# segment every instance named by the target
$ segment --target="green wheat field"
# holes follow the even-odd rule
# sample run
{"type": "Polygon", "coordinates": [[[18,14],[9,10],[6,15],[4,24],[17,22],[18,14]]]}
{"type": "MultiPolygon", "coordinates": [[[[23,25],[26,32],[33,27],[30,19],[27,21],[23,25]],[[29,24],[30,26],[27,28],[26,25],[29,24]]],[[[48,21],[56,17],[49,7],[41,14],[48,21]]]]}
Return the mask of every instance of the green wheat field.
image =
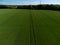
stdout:
{"type": "Polygon", "coordinates": [[[21,10],[17,9],[0,9],[0,45],[60,45],[60,11],[56,11],[46,10],[27,10],[19,9],[21,10]]]}

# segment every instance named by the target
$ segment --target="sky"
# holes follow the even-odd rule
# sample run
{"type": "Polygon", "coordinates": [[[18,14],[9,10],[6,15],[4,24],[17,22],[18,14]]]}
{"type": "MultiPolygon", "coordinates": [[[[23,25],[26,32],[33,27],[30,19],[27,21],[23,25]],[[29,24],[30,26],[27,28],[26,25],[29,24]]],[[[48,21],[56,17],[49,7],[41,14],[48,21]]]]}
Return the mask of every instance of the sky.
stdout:
{"type": "Polygon", "coordinates": [[[41,3],[42,4],[60,4],[60,0],[0,0],[0,4],[13,5],[30,5],[28,4],[36,5],[41,3]]]}

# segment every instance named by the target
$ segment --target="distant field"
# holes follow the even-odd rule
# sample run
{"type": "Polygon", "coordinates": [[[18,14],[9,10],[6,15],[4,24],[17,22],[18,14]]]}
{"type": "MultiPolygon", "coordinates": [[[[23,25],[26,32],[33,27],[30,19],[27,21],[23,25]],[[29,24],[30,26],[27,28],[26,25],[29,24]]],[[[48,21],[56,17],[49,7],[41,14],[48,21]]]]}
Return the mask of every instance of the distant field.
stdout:
{"type": "Polygon", "coordinates": [[[12,10],[6,9],[0,9],[0,45],[60,45],[60,12],[59,11],[55,11],[41,10],[30,10],[32,11],[28,10],[22,10],[10,9],[12,10]]]}

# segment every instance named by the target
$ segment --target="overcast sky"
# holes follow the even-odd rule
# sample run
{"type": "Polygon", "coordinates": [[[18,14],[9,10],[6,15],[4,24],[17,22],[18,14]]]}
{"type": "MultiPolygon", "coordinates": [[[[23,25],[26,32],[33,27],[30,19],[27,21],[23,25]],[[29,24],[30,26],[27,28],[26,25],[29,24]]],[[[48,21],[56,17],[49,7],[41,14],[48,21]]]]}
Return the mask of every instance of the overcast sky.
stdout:
{"type": "Polygon", "coordinates": [[[22,4],[24,5],[27,4],[25,5],[30,4],[36,5],[34,4],[39,4],[40,2],[41,1],[42,4],[60,4],[60,0],[5,0],[0,0],[0,4],[4,4],[11,5],[22,5],[22,4]]]}

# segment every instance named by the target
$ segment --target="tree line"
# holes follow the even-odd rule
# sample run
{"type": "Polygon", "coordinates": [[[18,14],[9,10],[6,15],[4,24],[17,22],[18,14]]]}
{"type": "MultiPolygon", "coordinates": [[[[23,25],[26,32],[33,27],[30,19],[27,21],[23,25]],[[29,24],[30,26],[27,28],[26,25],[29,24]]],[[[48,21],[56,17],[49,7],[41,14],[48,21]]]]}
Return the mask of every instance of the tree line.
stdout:
{"type": "Polygon", "coordinates": [[[39,5],[0,5],[0,9],[30,9],[43,10],[60,10],[60,5],[54,5],[50,4],[52,5],[45,4],[41,4],[39,5]]]}

